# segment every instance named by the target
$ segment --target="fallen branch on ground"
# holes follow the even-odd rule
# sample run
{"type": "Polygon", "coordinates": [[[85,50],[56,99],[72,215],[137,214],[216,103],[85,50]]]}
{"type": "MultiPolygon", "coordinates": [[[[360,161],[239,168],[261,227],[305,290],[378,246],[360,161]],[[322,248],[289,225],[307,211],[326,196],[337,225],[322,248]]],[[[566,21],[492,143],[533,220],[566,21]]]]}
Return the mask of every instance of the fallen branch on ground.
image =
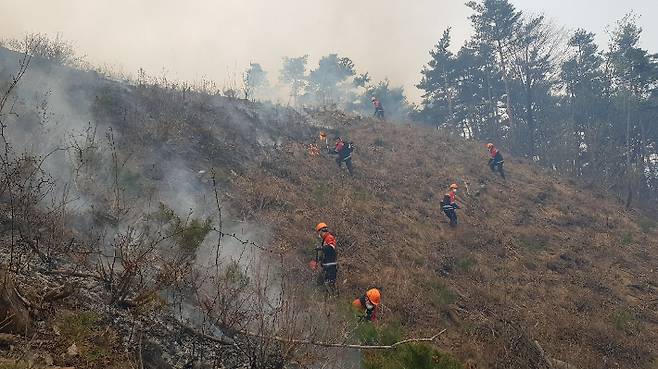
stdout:
{"type": "Polygon", "coordinates": [[[224,345],[235,345],[235,341],[229,337],[223,336],[225,337],[218,337],[204,333],[182,322],[175,320],[175,323],[179,325],[184,331],[195,336],[199,338],[208,340],[217,343],[224,345]]]}
{"type": "Polygon", "coordinates": [[[103,279],[97,275],[87,273],[83,273],[69,270],[56,269],[58,270],[40,270],[43,274],[58,275],[62,275],[72,277],[89,278],[94,279],[99,281],[103,281],[103,279]]]}
{"type": "MultiPolygon", "coordinates": [[[[430,338],[414,338],[402,340],[389,345],[363,345],[351,344],[333,343],[309,340],[305,340],[266,335],[245,331],[238,331],[238,333],[247,336],[272,340],[284,343],[303,345],[308,345],[335,348],[371,350],[389,350],[394,349],[398,346],[409,343],[420,342],[432,342],[448,330],[444,329],[430,338]]],[[[190,326],[178,321],[176,321],[181,328],[190,333],[200,338],[208,340],[225,345],[231,345],[235,344],[234,340],[228,337],[218,337],[201,332],[190,326]]]]}
{"type": "Polygon", "coordinates": [[[532,342],[538,350],[543,360],[548,364],[550,368],[555,369],[576,369],[575,366],[554,358],[544,351],[540,344],[536,340],[532,342]]]}
{"type": "Polygon", "coordinates": [[[444,329],[430,338],[415,338],[402,340],[389,345],[364,345],[348,344],[332,343],[309,340],[292,339],[275,336],[270,336],[244,331],[239,331],[239,333],[249,336],[259,338],[270,339],[281,342],[294,344],[320,346],[324,347],[343,348],[371,350],[387,350],[394,349],[398,346],[408,343],[419,342],[432,342],[446,331],[448,329],[444,329]]]}

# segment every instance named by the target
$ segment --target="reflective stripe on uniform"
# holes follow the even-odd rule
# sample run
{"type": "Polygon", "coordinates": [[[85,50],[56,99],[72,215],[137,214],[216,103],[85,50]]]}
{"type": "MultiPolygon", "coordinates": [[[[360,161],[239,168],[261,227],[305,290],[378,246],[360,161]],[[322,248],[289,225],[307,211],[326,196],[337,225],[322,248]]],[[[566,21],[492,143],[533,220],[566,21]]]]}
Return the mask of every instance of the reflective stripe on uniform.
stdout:
{"type": "Polygon", "coordinates": [[[333,262],[329,263],[322,263],[322,266],[332,266],[337,265],[337,262],[333,262]]]}

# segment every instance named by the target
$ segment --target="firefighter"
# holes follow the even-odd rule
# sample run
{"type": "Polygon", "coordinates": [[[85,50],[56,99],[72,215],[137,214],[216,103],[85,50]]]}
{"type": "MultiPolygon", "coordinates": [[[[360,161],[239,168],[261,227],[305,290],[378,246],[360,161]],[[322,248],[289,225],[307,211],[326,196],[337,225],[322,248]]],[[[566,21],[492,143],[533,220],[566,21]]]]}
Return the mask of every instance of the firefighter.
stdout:
{"type": "Polygon", "coordinates": [[[353,175],[352,157],[353,145],[351,142],[345,142],[340,136],[336,136],[336,142],[334,150],[334,154],[338,155],[336,162],[339,168],[342,168],[342,163],[344,162],[347,168],[350,175],[353,175]]]}
{"type": "Polygon", "coordinates": [[[329,144],[327,132],[321,131],[319,135],[320,146],[322,146],[325,150],[325,152],[329,152],[329,144]]]}
{"type": "Polygon", "coordinates": [[[325,287],[327,292],[330,296],[339,294],[336,287],[337,271],[337,263],[336,238],[329,232],[327,224],[322,222],[316,225],[316,231],[321,241],[320,245],[316,249],[316,254],[315,265],[320,265],[322,269],[322,282],[325,287]]]}
{"type": "Polygon", "coordinates": [[[381,293],[379,289],[375,288],[370,288],[365,294],[354,300],[352,304],[355,309],[362,313],[361,319],[369,321],[373,321],[377,320],[376,309],[380,305],[381,301],[381,293]]]}
{"type": "Polygon", "coordinates": [[[442,209],[445,214],[450,220],[450,226],[455,227],[457,224],[457,216],[456,209],[460,208],[456,201],[456,192],[458,188],[457,184],[454,183],[450,185],[450,191],[445,194],[441,202],[442,209]]]}
{"type": "Polygon", "coordinates": [[[504,161],[503,157],[499,150],[491,142],[486,145],[489,152],[490,158],[488,163],[490,168],[492,172],[498,171],[503,179],[505,179],[505,175],[503,167],[504,161]]]}
{"type": "Polygon", "coordinates": [[[371,101],[375,109],[374,114],[373,116],[380,119],[380,120],[384,120],[384,110],[380,100],[373,96],[371,99],[371,101]]]}

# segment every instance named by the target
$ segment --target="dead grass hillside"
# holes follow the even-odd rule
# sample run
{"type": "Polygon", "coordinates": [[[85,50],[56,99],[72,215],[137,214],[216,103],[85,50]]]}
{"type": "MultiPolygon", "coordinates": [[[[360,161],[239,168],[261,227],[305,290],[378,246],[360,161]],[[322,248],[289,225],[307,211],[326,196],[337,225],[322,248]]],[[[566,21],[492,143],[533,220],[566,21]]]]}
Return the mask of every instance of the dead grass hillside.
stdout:
{"type": "Polygon", "coordinates": [[[274,244],[294,252],[289,265],[310,281],[306,265],[316,241],[312,228],[317,221],[327,221],[339,238],[341,287],[346,300],[369,286],[382,286],[389,319],[397,319],[417,333],[449,327],[441,343],[465,359],[471,359],[486,368],[529,368],[544,365],[535,361],[539,351],[580,368],[655,368],[658,337],[657,244],[655,222],[624,208],[611,197],[555,175],[524,160],[506,156],[507,182],[488,171],[486,151],[481,143],[469,142],[429,129],[355,120],[339,113],[317,113],[315,119],[356,143],[354,178],[337,169],[332,156],[311,157],[302,142],[290,142],[268,159],[251,165],[247,171],[233,181],[237,207],[245,217],[264,222],[272,228],[274,244]],[[449,183],[459,183],[460,226],[451,230],[438,204],[449,183]]]}
{"type": "MultiPolygon", "coordinates": [[[[655,221],[627,209],[607,194],[544,170],[529,162],[506,155],[507,182],[490,172],[483,143],[471,142],[427,128],[378,122],[334,111],[299,112],[271,104],[244,101],[192,91],[184,86],[148,84],[128,85],[95,74],[35,63],[17,90],[24,97],[42,89],[46,76],[59,76],[50,87],[67,108],[62,122],[78,135],[88,126],[98,134],[86,138],[93,176],[76,186],[90,200],[95,219],[111,219],[113,204],[108,188],[115,188],[117,197],[135,209],[159,201],[170,204],[192,194],[214,211],[210,173],[214,170],[227,223],[256,224],[271,249],[284,251],[285,264],[303,291],[309,291],[308,309],[323,304],[307,264],[318,241],[313,228],[317,222],[326,221],[339,239],[340,297],[326,304],[344,306],[370,286],[383,287],[384,323],[399,321],[408,336],[423,336],[447,328],[438,345],[479,368],[558,368],[557,361],[579,368],[658,368],[658,227],[655,221]],[[340,134],[356,144],[354,178],[336,167],[333,155],[310,156],[308,145],[315,142],[320,129],[340,134]],[[440,198],[451,182],[459,183],[460,225],[452,230],[440,210],[440,198]]],[[[18,99],[12,127],[24,127],[27,135],[39,127],[41,117],[29,99],[18,99]]],[[[0,64],[1,81],[9,81],[13,63],[0,64]]]]}

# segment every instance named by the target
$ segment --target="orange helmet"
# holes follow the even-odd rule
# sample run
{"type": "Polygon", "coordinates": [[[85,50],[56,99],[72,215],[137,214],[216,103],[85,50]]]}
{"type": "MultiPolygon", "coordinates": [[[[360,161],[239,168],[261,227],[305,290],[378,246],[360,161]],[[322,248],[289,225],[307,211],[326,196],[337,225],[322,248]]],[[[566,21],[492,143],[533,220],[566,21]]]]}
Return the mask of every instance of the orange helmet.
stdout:
{"type": "Polygon", "coordinates": [[[318,232],[325,228],[329,228],[328,227],[327,225],[328,224],[320,222],[322,223],[317,224],[316,228],[316,232],[318,232]]]}
{"type": "Polygon", "coordinates": [[[379,305],[381,301],[381,294],[379,290],[375,288],[374,288],[372,289],[371,289],[366,292],[366,296],[371,303],[375,305],[379,305]]]}
{"type": "Polygon", "coordinates": [[[489,149],[491,149],[494,145],[491,143],[487,143],[486,147],[489,149]]]}
{"type": "Polygon", "coordinates": [[[458,185],[455,183],[454,183],[450,185],[450,189],[458,189],[458,185]]]}

